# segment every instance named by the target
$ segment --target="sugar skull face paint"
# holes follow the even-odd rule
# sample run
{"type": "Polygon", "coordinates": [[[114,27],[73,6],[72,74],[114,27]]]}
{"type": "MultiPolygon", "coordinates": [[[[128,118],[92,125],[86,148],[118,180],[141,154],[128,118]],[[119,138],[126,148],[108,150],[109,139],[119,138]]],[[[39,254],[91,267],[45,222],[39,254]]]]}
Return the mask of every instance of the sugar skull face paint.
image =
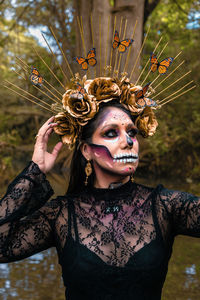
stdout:
{"type": "Polygon", "coordinates": [[[100,168],[107,172],[127,176],[135,172],[138,164],[138,153],[139,149],[138,142],[136,136],[138,131],[134,124],[128,115],[122,110],[118,108],[114,107],[108,107],[105,112],[105,113],[92,137],[92,142],[93,143],[89,144],[90,148],[90,157],[93,162],[94,168],[100,168]]]}

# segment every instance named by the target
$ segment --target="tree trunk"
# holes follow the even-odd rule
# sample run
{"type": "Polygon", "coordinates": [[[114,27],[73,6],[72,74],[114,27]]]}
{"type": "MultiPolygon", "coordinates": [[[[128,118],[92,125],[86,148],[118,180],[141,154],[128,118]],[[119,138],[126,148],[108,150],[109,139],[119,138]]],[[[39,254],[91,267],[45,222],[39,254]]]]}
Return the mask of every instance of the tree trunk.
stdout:
{"type": "MultiPolygon", "coordinates": [[[[126,70],[129,76],[130,76],[134,66],[135,65],[134,71],[132,75],[131,81],[135,81],[138,76],[140,63],[140,59],[139,58],[136,64],[137,57],[141,47],[143,39],[143,28],[144,8],[144,4],[145,0],[115,0],[115,5],[113,11],[113,17],[117,16],[116,17],[117,23],[116,21],[117,26],[116,27],[119,32],[120,26],[121,19],[123,23],[121,38],[122,40],[126,19],[127,21],[127,27],[125,35],[125,38],[132,38],[133,32],[134,27],[137,22],[135,33],[133,38],[134,40],[131,51],[129,62],[126,70]]],[[[125,54],[122,61],[122,67],[125,62],[124,62],[126,58],[126,54],[125,54]]]]}
{"type": "MultiPolygon", "coordinates": [[[[100,76],[104,75],[105,59],[107,57],[106,64],[108,63],[108,52],[106,56],[106,47],[109,38],[109,51],[111,43],[112,35],[112,24],[110,20],[109,35],[107,34],[108,30],[109,17],[111,21],[111,8],[108,0],[77,0],[74,1],[75,9],[75,17],[76,39],[76,47],[77,55],[85,57],[91,48],[95,47],[96,51],[97,64],[95,68],[89,67],[88,77],[93,77],[100,76]],[[84,38],[85,48],[84,50],[83,43],[81,37],[80,31],[77,20],[77,15],[80,21],[82,18],[83,28],[83,32],[84,38]]],[[[76,69],[80,71],[80,67],[76,69]]],[[[84,74],[82,71],[82,75],[84,74]]]]}
{"type": "MultiPolygon", "coordinates": [[[[116,0],[115,3],[114,8],[111,8],[108,0],[75,0],[75,9],[76,47],[77,55],[85,57],[90,49],[94,46],[96,48],[97,66],[94,72],[91,71],[92,67],[88,73],[89,77],[108,75],[115,76],[124,71],[126,71],[130,77],[131,72],[132,72],[132,82],[137,78],[139,70],[140,61],[137,57],[140,50],[143,38],[144,0],[116,0]],[[124,38],[132,38],[134,27],[137,19],[137,24],[134,36],[134,41],[129,55],[129,47],[123,55],[118,53],[117,49],[113,50],[112,57],[112,71],[110,74],[104,71],[106,65],[110,65],[110,58],[112,46],[115,17],[116,17],[116,25],[115,29],[120,33],[120,26],[121,28],[120,40],[124,38]],[[77,15],[80,21],[82,18],[85,49],[84,49],[79,27],[77,21],[77,15]],[[130,57],[127,65],[127,54],[130,57]],[[124,32],[126,21],[126,32],[124,32]],[[94,37],[92,40],[92,31],[94,37]],[[122,28],[120,25],[122,20],[122,28]],[[92,25],[91,22],[91,15],[92,17],[92,25]],[[133,70],[135,64],[134,72],[131,71],[133,70]]],[[[82,69],[78,65],[77,70],[82,69]]],[[[81,71],[81,75],[85,74],[81,71]]]]}

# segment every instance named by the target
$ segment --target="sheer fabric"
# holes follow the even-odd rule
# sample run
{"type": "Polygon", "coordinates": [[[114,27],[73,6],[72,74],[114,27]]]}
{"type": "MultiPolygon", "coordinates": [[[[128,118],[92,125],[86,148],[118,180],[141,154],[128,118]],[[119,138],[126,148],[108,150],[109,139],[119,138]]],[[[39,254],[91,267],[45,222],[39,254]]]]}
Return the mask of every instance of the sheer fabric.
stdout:
{"type": "Polygon", "coordinates": [[[59,261],[62,267],[67,299],[133,299],[140,300],[149,299],[156,300],[161,299],[161,292],[167,271],[168,261],[170,257],[174,238],[178,234],[200,237],[200,199],[190,194],[166,189],[160,185],[156,189],[129,182],[114,189],[103,189],[87,188],[84,192],[63,196],[47,201],[51,196],[53,192],[45,176],[32,161],[27,168],[19,175],[9,187],[6,194],[0,203],[0,262],[9,262],[19,260],[50,247],[57,247],[59,261]]]}

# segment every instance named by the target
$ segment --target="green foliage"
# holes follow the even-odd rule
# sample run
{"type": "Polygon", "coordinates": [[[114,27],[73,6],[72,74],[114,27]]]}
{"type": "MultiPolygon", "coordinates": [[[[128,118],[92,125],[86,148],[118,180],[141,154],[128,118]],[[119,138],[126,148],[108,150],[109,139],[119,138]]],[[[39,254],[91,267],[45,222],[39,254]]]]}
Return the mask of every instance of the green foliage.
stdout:
{"type": "MultiPolygon", "coordinates": [[[[173,93],[192,80],[195,81],[180,92],[180,93],[196,83],[197,87],[193,90],[181,96],[174,101],[167,104],[160,110],[156,111],[156,115],[158,119],[159,125],[156,135],[145,142],[145,147],[148,147],[149,151],[144,158],[148,161],[147,168],[160,175],[179,178],[188,178],[188,180],[199,180],[200,166],[200,161],[198,153],[200,153],[200,146],[199,142],[200,138],[199,128],[200,124],[200,107],[198,83],[200,79],[200,67],[198,62],[199,58],[200,48],[199,40],[200,36],[200,32],[199,27],[192,28],[193,22],[189,23],[191,13],[198,12],[197,5],[194,1],[175,1],[165,0],[160,3],[153,12],[148,21],[147,26],[151,25],[150,38],[148,38],[144,53],[146,62],[155,46],[155,36],[157,41],[162,35],[163,39],[157,53],[162,50],[166,42],[169,42],[159,60],[169,56],[175,57],[181,50],[182,52],[174,62],[170,68],[174,68],[180,64],[185,59],[185,63],[167,80],[156,91],[156,93],[168,86],[187,72],[192,70],[191,74],[189,74],[179,82],[168,89],[157,97],[161,100],[173,93]]],[[[152,76],[149,80],[154,80],[156,76],[152,76]]]]}

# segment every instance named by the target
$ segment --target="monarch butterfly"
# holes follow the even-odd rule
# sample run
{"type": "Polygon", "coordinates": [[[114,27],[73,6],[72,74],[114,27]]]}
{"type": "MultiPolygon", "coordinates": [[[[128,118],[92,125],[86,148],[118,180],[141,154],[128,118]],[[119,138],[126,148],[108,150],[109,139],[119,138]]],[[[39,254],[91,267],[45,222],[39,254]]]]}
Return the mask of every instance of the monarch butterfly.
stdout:
{"type": "Polygon", "coordinates": [[[116,49],[118,46],[118,51],[122,53],[126,51],[129,46],[133,43],[133,39],[127,39],[120,41],[119,37],[119,33],[116,31],[115,30],[114,38],[114,42],[112,44],[113,49],[116,49]]]}
{"type": "Polygon", "coordinates": [[[136,99],[137,99],[136,101],[138,108],[143,108],[148,107],[157,106],[156,102],[149,98],[145,97],[145,95],[148,89],[151,82],[149,82],[149,83],[145,85],[142,89],[136,92],[135,93],[136,99]]]}
{"type": "Polygon", "coordinates": [[[174,58],[170,57],[168,57],[164,59],[160,62],[158,62],[156,55],[153,53],[152,52],[150,59],[150,68],[151,72],[153,72],[154,73],[157,69],[159,73],[159,74],[163,75],[166,74],[167,71],[172,62],[173,62],[174,58]]]}
{"type": "Polygon", "coordinates": [[[77,84],[77,92],[74,93],[70,95],[70,98],[75,99],[83,100],[82,99],[84,98],[84,94],[86,93],[85,87],[84,89],[78,82],[77,84]]]}
{"type": "Polygon", "coordinates": [[[33,84],[37,86],[39,86],[37,85],[41,86],[43,82],[43,78],[39,73],[39,72],[35,67],[31,67],[31,71],[30,80],[32,83],[33,84]]]}
{"type": "Polygon", "coordinates": [[[95,66],[97,63],[96,56],[96,52],[95,48],[92,48],[88,53],[86,58],[76,56],[74,59],[80,66],[81,64],[82,69],[84,70],[88,70],[88,65],[93,66],[95,66]]]}
{"type": "Polygon", "coordinates": [[[86,93],[85,87],[84,89],[78,82],[77,84],[77,89],[79,93],[84,94],[86,93]]]}

